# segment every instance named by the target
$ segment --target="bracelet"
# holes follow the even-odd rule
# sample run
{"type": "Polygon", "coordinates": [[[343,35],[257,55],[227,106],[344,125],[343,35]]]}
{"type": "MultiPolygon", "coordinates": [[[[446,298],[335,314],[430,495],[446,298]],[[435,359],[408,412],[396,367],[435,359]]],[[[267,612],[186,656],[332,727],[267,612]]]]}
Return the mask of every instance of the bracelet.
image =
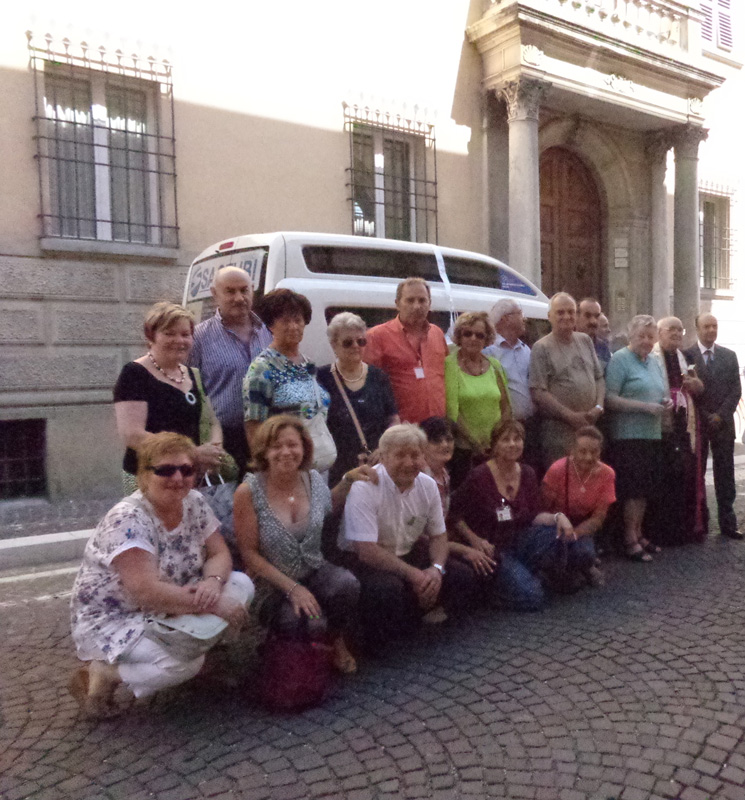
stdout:
{"type": "Polygon", "coordinates": [[[298,582],[295,582],[293,586],[291,588],[286,594],[287,599],[289,600],[295,588],[297,588],[299,584],[298,582]]]}
{"type": "Polygon", "coordinates": [[[219,584],[224,585],[225,581],[221,576],[214,574],[213,575],[209,575],[204,577],[204,580],[213,579],[217,580],[219,584]]]}

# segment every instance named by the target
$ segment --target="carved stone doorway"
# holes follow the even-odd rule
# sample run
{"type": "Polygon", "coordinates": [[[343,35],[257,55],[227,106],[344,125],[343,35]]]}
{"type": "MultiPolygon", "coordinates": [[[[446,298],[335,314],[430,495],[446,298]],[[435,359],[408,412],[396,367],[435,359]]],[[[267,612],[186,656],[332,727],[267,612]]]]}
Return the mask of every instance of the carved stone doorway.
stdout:
{"type": "Polygon", "coordinates": [[[595,179],[583,162],[571,152],[561,147],[550,147],[540,157],[541,260],[542,290],[549,296],[558,291],[567,291],[578,300],[585,296],[594,296],[603,302],[603,284],[601,251],[602,241],[603,215],[601,199],[595,179]]]}

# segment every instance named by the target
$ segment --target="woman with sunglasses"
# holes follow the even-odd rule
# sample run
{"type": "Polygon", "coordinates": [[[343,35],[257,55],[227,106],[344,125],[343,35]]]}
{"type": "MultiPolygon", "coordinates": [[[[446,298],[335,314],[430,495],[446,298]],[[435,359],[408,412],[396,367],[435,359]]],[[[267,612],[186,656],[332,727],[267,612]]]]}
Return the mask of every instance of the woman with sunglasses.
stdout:
{"type": "Polygon", "coordinates": [[[381,435],[389,427],[400,422],[388,376],[380,369],[361,360],[366,342],[366,325],[360,317],[350,312],[343,312],[334,316],[328,326],[327,334],[336,359],[332,364],[318,369],[318,382],[331,396],[327,423],[337,448],[337,459],[329,474],[329,485],[335,486],[348,471],[359,466],[361,457],[376,450],[381,435]],[[365,440],[363,444],[349,407],[356,417],[365,440]]]}
{"type": "Polygon", "coordinates": [[[506,376],[503,367],[497,359],[483,354],[481,350],[495,342],[495,330],[486,312],[469,312],[460,315],[455,322],[453,340],[459,349],[445,359],[446,415],[458,425],[459,436],[456,443],[457,453],[453,463],[456,472],[453,476],[455,484],[467,472],[471,462],[481,463],[488,455],[492,430],[503,420],[511,418],[512,414],[506,376]]]}
{"type": "Polygon", "coordinates": [[[73,588],[71,603],[71,625],[78,656],[86,664],[73,673],[68,687],[86,715],[97,719],[115,715],[114,694],[118,684],[125,684],[138,699],[190,679],[200,671],[207,651],[221,638],[223,630],[240,628],[246,619],[246,607],[254,595],[254,586],[246,574],[232,571],[231,555],[219,531],[219,524],[203,496],[193,488],[199,452],[188,436],[162,431],[147,437],[137,449],[139,489],[115,505],[103,518],[86,545],[82,563],[73,588]],[[191,634],[198,628],[198,638],[191,634]]]}

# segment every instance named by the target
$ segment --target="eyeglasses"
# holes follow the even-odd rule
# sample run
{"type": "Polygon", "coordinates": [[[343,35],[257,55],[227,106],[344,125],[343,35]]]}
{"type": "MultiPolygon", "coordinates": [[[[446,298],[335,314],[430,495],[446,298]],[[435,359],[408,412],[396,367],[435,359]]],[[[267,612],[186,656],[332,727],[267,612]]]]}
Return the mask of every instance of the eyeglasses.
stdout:
{"type": "Polygon", "coordinates": [[[194,475],[196,471],[196,467],[191,464],[174,465],[172,464],[164,464],[157,466],[152,466],[148,467],[148,470],[152,471],[156,476],[168,478],[173,477],[178,470],[184,478],[188,478],[194,475]]]}
{"type": "Polygon", "coordinates": [[[349,338],[345,339],[340,342],[341,347],[347,349],[352,347],[356,343],[359,347],[363,348],[367,345],[367,340],[364,336],[359,338],[349,338]]]}
{"type": "Polygon", "coordinates": [[[470,330],[471,329],[466,329],[460,332],[463,338],[469,338],[474,337],[480,340],[485,340],[486,336],[485,332],[470,330]]]}

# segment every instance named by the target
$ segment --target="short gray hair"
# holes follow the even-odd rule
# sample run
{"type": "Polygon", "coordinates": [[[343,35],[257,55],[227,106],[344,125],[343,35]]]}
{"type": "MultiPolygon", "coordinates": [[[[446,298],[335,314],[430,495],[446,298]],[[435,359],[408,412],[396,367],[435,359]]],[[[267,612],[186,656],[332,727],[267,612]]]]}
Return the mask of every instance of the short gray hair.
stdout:
{"type": "Polygon", "coordinates": [[[398,447],[405,446],[414,446],[424,450],[427,443],[427,437],[423,430],[419,427],[411,423],[402,423],[388,428],[382,435],[379,441],[379,449],[383,454],[398,447]]]}
{"type": "Polygon", "coordinates": [[[341,332],[346,329],[352,329],[366,332],[366,324],[361,317],[351,312],[346,311],[336,314],[330,321],[327,328],[327,335],[329,340],[332,344],[336,342],[341,332]]]}
{"type": "Polygon", "coordinates": [[[655,327],[656,330],[657,323],[652,315],[641,314],[633,317],[628,324],[628,335],[632,337],[635,333],[643,328],[650,327],[655,327]]]}
{"type": "Polygon", "coordinates": [[[522,308],[515,300],[508,298],[504,298],[497,301],[492,308],[489,314],[492,323],[496,326],[501,320],[506,315],[517,311],[522,312],[522,308]]]}
{"type": "Polygon", "coordinates": [[[567,292],[563,291],[559,291],[553,295],[550,299],[549,304],[549,310],[552,310],[555,304],[556,303],[561,300],[568,300],[572,302],[577,310],[577,301],[572,295],[567,292]]]}

